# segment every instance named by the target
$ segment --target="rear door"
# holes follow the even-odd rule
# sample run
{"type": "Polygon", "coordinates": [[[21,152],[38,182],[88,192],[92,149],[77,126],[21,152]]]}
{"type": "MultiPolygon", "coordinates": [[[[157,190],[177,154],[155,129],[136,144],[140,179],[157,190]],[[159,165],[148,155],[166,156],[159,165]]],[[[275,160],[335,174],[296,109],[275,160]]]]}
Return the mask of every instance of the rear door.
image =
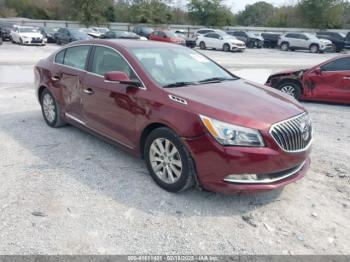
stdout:
{"type": "Polygon", "coordinates": [[[127,73],[130,79],[140,81],[131,67],[122,55],[112,48],[100,46],[96,46],[90,64],[89,72],[84,80],[84,92],[82,101],[84,114],[88,127],[107,137],[120,143],[130,148],[134,145],[135,141],[133,139],[136,125],[135,120],[138,113],[140,113],[136,98],[138,93],[144,91],[139,88],[131,87],[127,85],[114,82],[105,81],[104,76],[107,73],[113,71],[119,71],[127,73]]]}
{"type": "Polygon", "coordinates": [[[85,120],[82,111],[82,106],[83,88],[82,84],[86,75],[86,70],[87,59],[89,55],[91,47],[88,45],[77,46],[68,48],[61,52],[56,55],[55,62],[57,66],[51,77],[55,87],[61,88],[61,92],[65,105],[66,113],[66,117],[70,118],[81,124],[85,124],[85,120]]]}
{"type": "Polygon", "coordinates": [[[346,58],[341,58],[324,65],[321,68],[321,73],[319,74],[312,72],[307,75],[304,80],[311,85],[312,89],[311,93],[312,97],[333,102],[345,102],[350,103],[350,57],[344,57],[346,58]]]}

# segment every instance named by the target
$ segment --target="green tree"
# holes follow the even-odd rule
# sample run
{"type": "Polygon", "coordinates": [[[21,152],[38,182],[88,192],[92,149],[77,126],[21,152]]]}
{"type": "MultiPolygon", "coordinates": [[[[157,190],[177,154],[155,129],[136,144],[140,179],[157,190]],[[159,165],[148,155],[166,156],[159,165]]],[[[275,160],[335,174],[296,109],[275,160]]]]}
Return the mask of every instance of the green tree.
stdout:
{"type": "Polygon", "coordinates": [[[249,26],[265,26],[270,18],[274,15],[274,6],[266,2],[262,1],[251,5],[246,6],[244,11],[240,12],[238,15],[238,22],[240,25],[249,26]]]}
{"type": "Polygon", "coordinates": [[[340,28],[344,25],[345,15],[345,1],[341,0],[300,0],[298,7],[304,21],[307,26],[315,28],[340,28]]]}
{"type": "Polygon", "coordinates": [[[131,18],[131,22],[138,23],[162,24],[171,23],[173,16],[172,10],[168,4],[168,1],[162,0],[134,0],[131,5],[130,10],[131,18]]]}
{"type": "Polygon", "coordinates": [[[191,0],[189,4],[187,5],[189,18],[194,24],[210,26],[219,26],[232,25],[234,21],[234,16],[228,7],[224,6],[222,0],[191,0]]]}
{"type": "Polygon", "coordinates": [[[107,8],[112,5],[111,4],[111,0],[67,0],[66,3],[72,7],[72,16],[79,20],[79,22],[80,22],[86,26],[96,25],[100,25],[105,23],[107,20],[105,16],[107,8]]]}

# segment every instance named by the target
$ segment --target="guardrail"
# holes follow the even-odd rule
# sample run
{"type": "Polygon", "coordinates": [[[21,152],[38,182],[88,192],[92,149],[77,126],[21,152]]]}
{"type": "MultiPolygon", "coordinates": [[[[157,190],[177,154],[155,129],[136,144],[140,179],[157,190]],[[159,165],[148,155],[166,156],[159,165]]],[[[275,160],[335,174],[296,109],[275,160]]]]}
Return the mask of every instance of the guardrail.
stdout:
{"type": "MultiPolygon", "coordinates": [[[[75,21],[51,20],[36,20],[21,18],[0,18],[0,21],[8,22],[20,25],[32,26],[36,26],[38,27],[42,26],[55,27],[69,27],[74,28],[85,27],[85,26],[75,21]]],[[[321,30],[317,29],[307,28],[286,28],[264,27],[256,27],[234,26],[227,26],[219,29],[228,30],[240,30],[256,32],[273,32],[277,33],[296,32],[305,32],[314,33],[321,30]]],[[[158,28],[165,28],[177,30],[185,30],[189,35],[198,29],[205,27],[206,26],[192,25],[161,24],[163,25],[150,25],[151,27],[158,28]]],[[[112,30],[128,31],[132,31],[134,25],[129,23],[110,23],[103,26],[110,28],[112,30]]],[[[329,31],[346,33],[350,30],[342,29],[337,30],[326,30],[329,31]]]]}

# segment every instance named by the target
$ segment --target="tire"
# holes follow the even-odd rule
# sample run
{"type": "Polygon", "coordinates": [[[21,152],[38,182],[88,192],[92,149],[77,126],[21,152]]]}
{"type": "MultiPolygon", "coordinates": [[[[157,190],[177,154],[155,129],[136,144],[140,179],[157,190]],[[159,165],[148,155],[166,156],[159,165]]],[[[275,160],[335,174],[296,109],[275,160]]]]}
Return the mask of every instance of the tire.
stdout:
{"type": "Polygon", "coordinates": [[[176,193],[189,189],[195,185],[195,175],[196,177],[193,161],[188,151],[182,143],[180,138],[170,129],[164,127],[156,129],[150,133],[145,142],[144,155],[147,167],[152,178],[160,187],[169,192],[176,193]],[[169,156],[172,152],[173,157],[169,156]]]}
{"type": "Polygon", "coordinates": [[[225,52],[229,52],[230,50],[230,45],[226,43],[223,45],[223,51],[225,52]]]}
{"type": "Polygon", "coordinates": [[[23,45],[23,41],[21,37],[20,40],[19,44],[22,45],[23,45]]]}
{"type": "Polygon", "coordinates": [[[293,97],[297,100],[300,100],[301,94],[301,89],[300,84],[297,83],[292,81],[286,81],[278,85],[276,89],[280,90],[280,91],[285,93],[293,97]]]}
{"type": "Polygon", "coordinates": [[[312,44],[309,49],[311,53],[319,53],[319,46],[315,44],[312,44]]]}
{"type": "Polygon", "coordinates": [[[289,51],[289,43],[285,42],[284,41],[281,45],[281,50],[284,51],[289,51]]]}
{"type": "Polygon", "coordinates": [[[247,45],[248,48],[254,48],[255,46],[255,42],[253,41],[249,41],[247,45]]]}
{"type": "Polygon", "coordinates": [[[339,52],[338,49],[337,45],[336,44],[332,44],[332,52],[339,52]]]}
{"type": "Polygon", "coordinates": [[[58,44],[56,45],[61,45],[62,44],[60,40],[58,38],[56,42],[58,44]]]}
{"type": "Polygon", "coordinates": [[[44,89],[44,90],[41,95],[40,100],[42,111],[43,116],[46,123],[51,127],[55,128],[60,127],[66,125],[66,124],[62,118],[61,114],[61,110],[60,107],[51,93],[48,89],[44,89]]]}
{"type": "Polygon", "coordinates": [[[200,42],[199,46],[201,50],[205,50],[206,48],[205,42],[201,41],[203,42],[200,42]]]}

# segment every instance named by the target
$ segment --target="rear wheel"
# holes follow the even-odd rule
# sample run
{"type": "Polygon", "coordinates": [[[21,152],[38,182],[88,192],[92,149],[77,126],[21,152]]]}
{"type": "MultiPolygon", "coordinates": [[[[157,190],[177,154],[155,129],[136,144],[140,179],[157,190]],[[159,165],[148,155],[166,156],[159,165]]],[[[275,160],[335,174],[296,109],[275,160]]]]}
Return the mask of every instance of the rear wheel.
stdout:
{"type": "Polygon", "coordinates": [[[191,188],[195,183],[195,171],[193,161],[188,151],[182,143],[180,138],[171,130],[167,128],[158,128],[149,135],[146,140],[144,150],[144,154],[148,170],[156,183],[162,188],[170,192],[179,192],[191,188]]]}
{"type": "Polygon", "coordinates": [[[288,81],[280,84],[277,88],[279,90],[293,97],[298,100],[300,100],[301,94],[301,88],[299,84],[295,82],[289,81],[288,81]]]}
{"type": "Polygon", "coordinates": [[[314,44],[310,46],[310,52],[313,53],[318,53],[319,51],[319,46],[315,44],[314,44]]]}
{"type": "Polygon", "coordinates": [[[226,44],[223,45],[223,51],[228,52],[230,51],[230,45],[226,43],[226,44]]]}
{"type": "Polygon", "coordinates": [[[199,44],[200,48],[200,49],[205,50],[206,48],[205,42],[201,41],[203,42],[200,42],[200,46],[199,44]]]}
{"type": "Polygon", "coordinates": [[[53,96],[49,90],[47,89],[46,89],[42,92],[40,102],[41,102],[42,112],[45,121],[49,126],[54,127],[60,127],[65,125],[66,124],[62,118],[60,112],[61,112],[60,107],[55,100],[53,96]]]}

